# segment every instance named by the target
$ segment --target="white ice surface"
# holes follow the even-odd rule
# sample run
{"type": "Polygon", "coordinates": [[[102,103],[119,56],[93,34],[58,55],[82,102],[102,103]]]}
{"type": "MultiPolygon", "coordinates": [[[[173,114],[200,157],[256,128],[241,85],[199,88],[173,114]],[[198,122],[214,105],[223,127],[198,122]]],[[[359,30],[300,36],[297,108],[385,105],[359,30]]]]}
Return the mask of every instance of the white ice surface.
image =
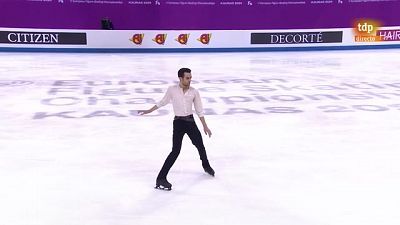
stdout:
{"type": "MultiPolygon", "coordinates": [[[[167,54],[88,54],[0,53],[0,225],[274,225],[400,225],[400,219],[400,90],[400,50],[369,50],[364,51],[167,54]],[[176,71],[181,67],[191,67],[194,81],[192,85],[200,90],[207,113],[206,120],[213,134],[211,138],[203,137],[210,161],[216,172],[214,179],[203,172],[196,149],[185,135],[180,157],[170,171],[168,178],[174,189],[168,192],[153,189],[156,176],[171,148],[173,112],[170,105],[144,117],[134,116],[134,110],[151,108],[154,101],[161,99],[166,88],[177,80],[176,71]]],[[[196,118],[198,126],[202,130],[200,121],[196,118]]]]}

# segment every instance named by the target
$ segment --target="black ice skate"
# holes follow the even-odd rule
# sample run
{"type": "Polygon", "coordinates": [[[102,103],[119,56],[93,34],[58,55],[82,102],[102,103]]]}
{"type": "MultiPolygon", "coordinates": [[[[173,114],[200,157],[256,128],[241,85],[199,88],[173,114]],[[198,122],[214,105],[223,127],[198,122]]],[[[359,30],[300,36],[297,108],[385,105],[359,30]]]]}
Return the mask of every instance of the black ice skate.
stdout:
{"type": "Polygon", "coordinates": [[[156,187],[154,188],[162,190],[170,191],[172,186],[171,183],[170,183],[165,179],[158,179],[156,182],[156,187]]]}
{"type": "Polygon", "coordinates": [[[209,164],[210,163],[207,163],[203,164],[204,171],[207,173],[212,176],[215,176],[215,172],[211,167],[209,164]]]}

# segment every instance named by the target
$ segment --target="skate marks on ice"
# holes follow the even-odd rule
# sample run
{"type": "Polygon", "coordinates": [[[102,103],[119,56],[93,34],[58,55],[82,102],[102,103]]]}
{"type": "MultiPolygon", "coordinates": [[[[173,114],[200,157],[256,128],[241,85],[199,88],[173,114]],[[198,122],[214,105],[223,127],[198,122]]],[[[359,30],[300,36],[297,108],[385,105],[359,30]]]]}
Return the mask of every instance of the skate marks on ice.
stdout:
{"type": "MultiPolygon", "coordinates": [[[[399,224],[396,216],[398,180],[395,175],[399,171],[396,136],[399,104],[398,90],[398,58],[389,51],[371,54],[367,51],[356,53],[348,51],[341,53],[301,53],[309,58],[295,60],[291,53],[277,54],[233,54],[228,57],[222,54],[182,55],[174,58],[169,55],[117,55],[114,66],[105,62],[108,55],[43,55],[40,64],[31,56],[22,63],[6,55],[0,63],[0,102],[3,107],[1,120],[3,127],[2,149],[7,154],[1,161],[12,167],[23,157],[52,160],[59,169],[70,168],[63,173],[54,173],[52,166],[36,160],[34,164],[22,164],[29,172],[40,166],[42,174],[54,174],[54,177],[24,174],[3,167],[3,173],[12,183],[15,178],[42,178],[31,181],[42,188],[42,204],[38,207],[43,213],[20,218],[15,216],[16,225],[22,225],[31,218],[43,221],[42,225],[52,225],[55,221],[46,221],[51,213],[56,214],[61,225],[98,224],[141,225],[182,224],[207,225],[223,224],[276,225],[365,225],[378,224],[377,217],[387,225],[399,224]],[[155,173],[161,164],[160,149],[170,148],[171,122],[172,110],[161,111],[143,118],[132,118],[136,109],[147,108],[162,97],[157,88],[166,88],[175,77],[176,67],[183,64],[191,65],[200,83],[192,85],[202,89],[201,93],[205,100],[204,105],[209,108],[207,117],[216,132],[207,147],[216,150],[211,154],[218,177],[211,178],[196,165],[196,169],[171,172],[169,179],[174,188],[171,192],[154,190],[155,173]],[[116,81],[146,79],[143,83],[129,83],[129,92],[108,89],[120,87],[98,83],[80,83],[84,81],[116,81]],[[147,172],[140,169],[130,174],[116,175],[110,165],[110,157],[119,162],[114,165],[121,171],[131,171],[135,168],[149,168],[147,172]],[[86,187],[88,181],[80,178],[83,172],[88,177],[97,177],[84,192],[61,184],[68,180],[72,187],[86,187]],[[154,140],[166,140],[161,148],[152,146],[154,140]],[[125,168],[119,168],[125,159],[130,159],[125,168]],[[74,207],[88,210],[79,212],[70,211],[74,207]],[[122,182],[124,192],[115,188],[122,182]],[[237,83],[239,78],[245,78],[247,83],[237,83]],[[281,80],[261,80],[275,77],[281,80]],[[251,60],[265,59],[258,63],[251,60]],[[360,164],[360,158],[364,158],[364,164],[360,164]],[[82,198],[71,198],[74,194],[82,198]]],[[[18,211],[30,196],[16,188],[10,190],[8,202],[3,199],[5,213],[18,215],[18,211]]],[[[195,155],[189,150],[191,158],[195,155]]]]}
{"type": "MultiPolygon", "coordinates": [[[[165,223],[153,221],[154,222],[149,223],[155,215],[158,218],[165,220],[171,219],[171,216],[164,212],[171,210],[177,202],[182,203],[187,199],[198,198],[201,196],[208,196],[208,190],[203,186],[214,182],[218,182],[216,178],[212,178],[208,175],[195,172],[176,173],[172,172],[170,175],[169,180],[172,184],[173,188],[171,191],[166,191],[153,188],[154,184],[152,180],[148,179],[148,183],[149,188],[144,196],[139,200],[135,201],[135,206],[128,212],[126,212],[127,216],[133,216],[135,219],[135,224],[165,224],[165,223]],[[192,192],[196,189],[195,193],[192,192]]],[[[198,199],[200,205],[202,201],[198,199]]]]}

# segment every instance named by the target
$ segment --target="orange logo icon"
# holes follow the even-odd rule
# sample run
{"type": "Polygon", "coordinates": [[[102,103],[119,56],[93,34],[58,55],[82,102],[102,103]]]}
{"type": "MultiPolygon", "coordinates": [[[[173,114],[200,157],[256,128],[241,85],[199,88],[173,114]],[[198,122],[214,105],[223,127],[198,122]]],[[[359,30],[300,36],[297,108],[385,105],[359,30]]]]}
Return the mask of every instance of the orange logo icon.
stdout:
{"type": "Polygon", "coordinates": [[[185,45],[187,44],[189,38],[189,34],[180,34],[175,40],[179,42],[180,44],[185,45]]]}
{"type": "Polygon", "coordinates": [[[155,42],[160,45],[164,45],[164,44],[166,40],[167,34],[157,34],[153,40],[155,42]]]}
{"type": "Polygon", "coordinates": [[[132,41],[134,44],[141,45],[144,37],[144,34],[134,34],[131,39],[128,40],[132,41]]]}
{"type": "Polygon", "coordinates": [[[203,44],[209,44],[211,38],[211,34],[202,34],[199,39],[196,39],[199,41],[203,44]]]}
{"type": "Polygon", "coordinates": [[[376,42],[381,40],[381,36],[377,36],[377,31],[378,31],[381,24],[379,21],[364,19],[355,22],[354,25],[353,31],[355,35],[355,41],[358,42],[376,42]]]}

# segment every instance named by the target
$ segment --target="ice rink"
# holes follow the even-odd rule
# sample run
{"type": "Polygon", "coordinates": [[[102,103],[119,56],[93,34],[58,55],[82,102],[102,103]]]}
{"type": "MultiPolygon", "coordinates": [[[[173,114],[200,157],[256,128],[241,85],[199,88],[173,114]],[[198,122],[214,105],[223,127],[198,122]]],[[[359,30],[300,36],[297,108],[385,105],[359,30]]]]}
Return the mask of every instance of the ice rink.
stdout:
{"type": "MultiPolygon", "coordinates": [[[[387,50],[231,53],[98,54],[68,53],[0,53],[0,225],[344,225],[400,225],[400,132],[400,49],[387,50]],[[211,138],[203,136],[210,163],[217,173],[214,179],[203,172],[197,151],[186,135],[179,158],[167,177],[174,187],[170,192],[154,189],[156,176],[172,146],[172,125],[173,113],[171,104],[147,116],[136,116],[136,110],[149,108],[162,98],[167,87],[178,81],[177,70],[182,67],[191,67],[193,78],[192,86],[198,89],[203,99],[207,122],[213,133],[211,138]]],[[[197,125],[202,132],[201,123],[196,116],[197,125]]]]}

